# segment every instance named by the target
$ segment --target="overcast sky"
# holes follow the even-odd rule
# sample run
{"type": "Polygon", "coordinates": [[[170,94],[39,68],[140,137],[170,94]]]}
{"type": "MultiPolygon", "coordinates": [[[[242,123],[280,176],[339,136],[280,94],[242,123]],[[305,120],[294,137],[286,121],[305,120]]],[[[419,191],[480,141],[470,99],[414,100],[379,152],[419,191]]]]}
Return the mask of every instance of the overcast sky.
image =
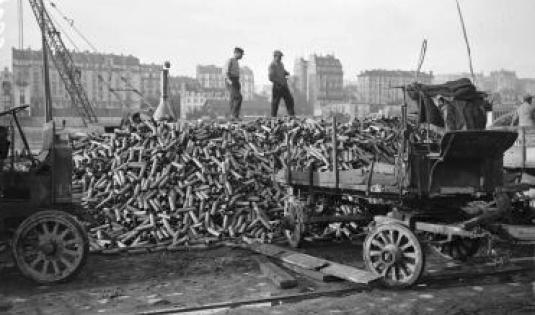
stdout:
{"type": "MultiPolygon", "coordinates": [[[[292,72],[295,58],[313,53],[323,54],[334,53],[343,63],[345,80],[354,80],[360,71],[376,68],[411,70],[415,68],[422,40],[428,39],[428,50],[423,69],[443,73],[468,71],[466,52],[454,0],[331,0],[327,1],[305,0],[61,0],[54,0],[58,6],[93,43],[102,52],[133,54],[145,62],[161,63],[165,60],[171,60],[173,74],[194,75],[196,64],[223,64],[230,55],[234,46],[244,47],[246,55],[241,63],[254,69],[256,83],[267,83],[267,68],[273,49],[281,49],[285,54],[285,66],[292,72]]],[[[535,0],[460,0],[471,44],[475,71],[486,71],[504,68],[515,70],[520,77],[535,77],[535,0]]],[[[0,0],[0,8],[5,11],[0,16],[0,23],[5,23],[5,30],[0,26],[0,60],[0,66],[11,65],[11,48],[18,45],[17,0],[0,0]]],[[[24,41],[26,47],[40,48],[37,26],[27,1],[23,0],[24,6],[24,41]]],[[[73,35],[81,49],[90,49],[81,39],[73,35]]]]}

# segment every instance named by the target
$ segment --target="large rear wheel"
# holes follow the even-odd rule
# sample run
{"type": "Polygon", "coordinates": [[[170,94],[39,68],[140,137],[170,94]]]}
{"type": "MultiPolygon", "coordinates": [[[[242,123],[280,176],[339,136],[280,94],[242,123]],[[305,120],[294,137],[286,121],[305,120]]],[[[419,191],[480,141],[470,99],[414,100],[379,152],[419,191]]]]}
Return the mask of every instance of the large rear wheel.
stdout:
{"type": "Polygon", "coordinates": [[[34,214],[22,222],[15,233],[12,246],[13,256],[18,268],[23,275],[41,284],[51,284],[68,280],[77,274],[86,262],[89,246],[88,236],[81,224],[73,217],[66,213],[59,211],[43,211],[34,214]]]}
{"type": "Polygon", "coordinates": [[[424,269],[424,255],[422,248],[418,239],[411,230],[404,226],[394,223],[386,223],[378,226],[370,233],[366,237],[363,251],[365,264],[370,271],[383,277],[384,283],[390,287],[406,287],[412,285],[418,280],[424,269]]]}

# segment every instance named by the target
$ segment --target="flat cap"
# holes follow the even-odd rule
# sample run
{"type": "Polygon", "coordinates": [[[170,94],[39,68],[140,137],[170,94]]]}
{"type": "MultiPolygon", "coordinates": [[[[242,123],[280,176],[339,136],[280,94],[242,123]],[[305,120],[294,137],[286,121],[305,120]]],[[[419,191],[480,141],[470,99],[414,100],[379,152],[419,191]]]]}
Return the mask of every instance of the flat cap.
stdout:
{"type": "Polygon", "coordinates": [[[527,95],[524,95],[523,99],[524,101],[528,101],[533,99],[533,95],[529,94],[525,94],[527,95]]]}
{"type": "Polygon", "coordinates": [[[239,52],[243,54],[244,52],[244,50],[240,47],[235,47],[234,50],[234,52],[239,52]]]}
{"type": "Polygon", "coordinates": [[[274,56],[278,56],[277,55],[283,56],[283,53],[279,50],[275,50],[273,53],[274,56]]]}

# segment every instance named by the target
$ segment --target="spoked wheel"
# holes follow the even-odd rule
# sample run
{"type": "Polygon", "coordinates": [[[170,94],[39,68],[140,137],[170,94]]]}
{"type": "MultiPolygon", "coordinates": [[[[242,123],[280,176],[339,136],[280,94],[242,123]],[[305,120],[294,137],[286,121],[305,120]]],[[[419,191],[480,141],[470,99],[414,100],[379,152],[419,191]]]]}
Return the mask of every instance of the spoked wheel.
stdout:
{"type": "Polygon", "coordinates": [[[288,200],[285,207],[285,222],[284,232],[287,239],[291,247],[295,248],[299,247],[303,234],[305,230],[304,221],[304,206],[302,202],[295,198],[291,198],[293,199],[288,200]]]}
{"type": "Polygon", "coordinates": [[[385,284],[391,287],[406,287],[412,285],[418,280],[424,269],[424,254],[419,241],[412,231],[405,227],[399,224],[388,223],[377,226],[365,239],[363,252],[365,264],[369,270],[378,275],[381,275],[385,284]]]}
{"type": "Polygon", "coordinates": [[[452,241],[446,243],[440,244],[432,244],[431,247],[440,255],[449,259],[453,259],[463,261],[465,261],[475,255],[478,251],[481,245],[481,239],[475,238],[473,239],[469,238],[465,238],[454,236],[452,241]]]}
{"type": "Polygon", "coordinates": [[[12,250],[14,258],[19,269],[23,275],[39,283],[50,284],[67,280],[77,274],[85,263],[89,249],[89,243],[87,235],[78,221],[66,213],[58,211],[41,211],[29,217],[21,223],[14,235],[12,250]]]}

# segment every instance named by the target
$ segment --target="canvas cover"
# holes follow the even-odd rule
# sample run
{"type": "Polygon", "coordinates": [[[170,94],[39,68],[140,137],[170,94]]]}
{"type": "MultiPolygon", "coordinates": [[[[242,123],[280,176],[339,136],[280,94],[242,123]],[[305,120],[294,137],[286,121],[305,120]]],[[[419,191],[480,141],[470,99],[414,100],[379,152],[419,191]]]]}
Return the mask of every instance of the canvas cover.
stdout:
{"type": "Polygon", "coordinates": [[[476,89],[476,88],[468,78],[463,78],[455,81],[449,81],[443,84],[431,85],[426,85],[418,83],[411,84],[407,88],[407,95],[418,104],[419,120],[422,123],[428,122],[436,126],[444,128],[448,131],[459,130],[481,130],[485,128],[486,124],[486,116],[485,111],[489,109],[489,104],[486,100],[487,94],[476,89]],[[441,107],[437,106],[435,99],[442,95],[445,104],[441,107]]]}

